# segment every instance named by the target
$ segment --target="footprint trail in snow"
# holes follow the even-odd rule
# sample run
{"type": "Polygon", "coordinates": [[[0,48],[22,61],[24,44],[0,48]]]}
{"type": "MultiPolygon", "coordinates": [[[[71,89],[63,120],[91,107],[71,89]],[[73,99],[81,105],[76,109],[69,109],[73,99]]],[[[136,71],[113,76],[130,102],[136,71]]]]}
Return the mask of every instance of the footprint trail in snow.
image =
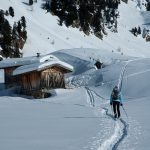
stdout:
{"type": "MultiPolygon", "coordinates": [[[[106,136],[102,138],[105,138],[105,140],[97,140],[97,144],[99,141],[99,145],[100,145],[97,150],[116,150],[121,142],[122,142],[127,135],[128,129],[128,124],[122,119],[116,121],[114,120],[112,115],[108,113],[108,109],[104,107],[103,109],[102,107],[102,113],[106,113],[104,114],[109,118],[107,119],[112,121],[108,123],[111,124],[111,125],[108,130],[114,129],[112,134],[109,133],[107,135],[109,134],[109,137],[106,136]]],[[[95,101],[94,98],[94,93],[97,96],[94,92],[87,87],[86,86],[87,95],[88,95],[92,106],[94,106],[93,103],[95,101]]],[[[102,105],[106,105],[107,104],[106,102],[102,105]]],[[[101,138],[103,137],[98,137],[101,138]]],[[[96,145],[95,143],[94,145],[96,145]]],[[[91,149],[93,149],[92,147],[91,149]]]]}

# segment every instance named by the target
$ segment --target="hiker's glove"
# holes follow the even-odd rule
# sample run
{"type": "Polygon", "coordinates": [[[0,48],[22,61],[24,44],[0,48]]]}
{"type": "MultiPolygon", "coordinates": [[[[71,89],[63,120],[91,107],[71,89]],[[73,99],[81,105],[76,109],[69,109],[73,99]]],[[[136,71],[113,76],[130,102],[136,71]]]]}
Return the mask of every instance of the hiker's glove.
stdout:
{"type": "Polygon", "coordinates": [[[110,105],[112,105],[112,102],[110,102],[110,105]]]}
{"type": "Polygon", "coordinates": [[[121,106],[123,106],[122,102],[120,105],[121,106]]]}

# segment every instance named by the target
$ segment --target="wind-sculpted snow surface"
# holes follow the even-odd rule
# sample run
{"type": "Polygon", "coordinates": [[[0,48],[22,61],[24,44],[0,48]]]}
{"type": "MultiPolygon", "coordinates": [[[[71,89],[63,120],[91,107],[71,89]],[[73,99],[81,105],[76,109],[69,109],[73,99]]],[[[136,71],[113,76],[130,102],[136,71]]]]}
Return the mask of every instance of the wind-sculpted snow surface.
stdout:
{"type": "Polygon", "coordinates": [[[67,80],[66,81],[69,88],[74,87],[73,89],[60,90],[54,90],[55,94],[51,98],[39,100],[30,100],[26,98],[21,98],[17,96],[13,97],[10,96],[11,89],[0,91],[0,118],[1,122],[0,127],[0,149],[8,150],[13,149],[17,150],[24,149],[32,150],[35,149],[43,149],[47,150],[51,149],[56,150],[60,149],[65,150],[117,150],[129,150],[133,149],[140,150],[148,150],[150,135],[149,131],[150,129],[150,121],[148,120],[150,111],[150,95],[149,91],[150,87],[150,83],[149,79],[150,73],[150,58],[134,58],[115,55],[102,51],[102,54],[98,56],[100,59],[105,57],[107,59],[103,61],[104,65],[102,69],[96,70],[94,66],[94,61],[90,59],[92,49],[88,49],[85,53],[85,49],[74,49],[73,53],[69,50],[64,50],[54,53],[58,58],[70,64],[75,68],[76,71],[66,76],[67,80]],[[121,91],[123,95],[124,102],[123,100],[124,107],[127,113],[127,116],[121,107],[121,119],[116,121],[113,118],[113,113],[109,104],[109,97],[112,89],[120,80],[122,84],[121,91]]]}

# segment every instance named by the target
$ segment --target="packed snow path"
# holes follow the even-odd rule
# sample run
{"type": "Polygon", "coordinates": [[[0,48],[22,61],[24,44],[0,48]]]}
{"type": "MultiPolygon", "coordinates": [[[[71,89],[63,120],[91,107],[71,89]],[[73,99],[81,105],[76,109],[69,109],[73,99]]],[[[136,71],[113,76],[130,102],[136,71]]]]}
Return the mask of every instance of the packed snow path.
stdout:
{"type": "MultiPolygon", "coordinates": [[[[124,76],[126,69],[129,64],[130,63],[136,61],[142,60],[145,58],[138,58],[136,59],[128,60],[124,66],[123,68],[122,66],[122,68],[119,79],[118,84],[118,85],[120,92],[122,88],[122,84],[124,76]]],[[[141,73],[143,73],[150,70],[148,69],[149,70],[145,70],[144,72],[139,72],[141,73]]],[[[135,73],[131,75],[139,74],[140,73],[135,73]]]]}
{"type": "MultiPolygon", "coordinates": [[[[128,133],[128,126],[129,126],[123,119],[115,120],[114,119],[114,117],[107,111],[109,111],[108,108],[104,107],[101,109],[103,109],[108,117],[111,117],[109,118],[114,120],[114,130],[114,131],[112,135],[102,143],[100,143],[100,147],[99,145],[98,150],[116,150],[121,142],[122,142],[127,135],[128,133]]],[[[103,99],[104,99],[104,98],[100,96],[94,91],[87,87],[85,87],[86,90],[90,100],[90,105],[94,107],[95,106],[94,102],[95,102],[93,93],[97,96],[103,99]]]]}
{"type": "MultiPolygon", "coordinates": [[[[121,142],[122,142],[127,135],[128,133],[128,129],[129,125],[122,119],[118,119],[120,120],[115,120],[115,127],[113,135],[103,143],[102,144],[98,150],[110,150],[108,149],[116,150],[121,142]]],[[[114,117],[110,114],[109,113],[107,108],[102,108],[106,111],[106,115],[110,117],[110,118],[114,120],[114,117]]]]}

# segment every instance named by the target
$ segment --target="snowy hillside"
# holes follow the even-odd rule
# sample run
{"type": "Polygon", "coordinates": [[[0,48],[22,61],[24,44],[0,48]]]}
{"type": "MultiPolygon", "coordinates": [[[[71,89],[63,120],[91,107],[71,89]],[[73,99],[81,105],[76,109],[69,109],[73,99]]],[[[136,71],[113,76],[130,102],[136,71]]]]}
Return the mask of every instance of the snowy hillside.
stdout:
{"type": "Polygon", "coordinates": [[[11,5],[14,9],[15,15],[13,18],[9,16],[6,17],[12,24],[22,16],[25,16],[27,23],[28,38],[23,50],[25,56],[29,56],[34,55],[38,52],[44,54],[49,54],[55,56],[62,61],[67,63],[74,67],[74,72],[66,75],[66,79],[67,89],[57,89],[52,91],[52,97],[43,99],[30,99],[27,97],[14,94],[14,89],[4,89],[4,72],[0,70],[0,150],[90,150],[149,150],[150,145],[149,141],[150,137],[150,122],[149,118],[150,110],[150,82],[149,78],[150,74],[150,42],[146,42],[140,34],[136,37],[129,31],[136,26],[150,28],[150,12],[146,12],[141,0],[136,0],[130,1],[126,4],[122,2],[119,6],[120,17],[118,19],[118,33],[114,33],[108,30],[108,34],[102,41],[93,35],[87,36],[77,29],[58,26],[57,17],[51,15],[41,8],[42,0],[40,0],[32,6],[26,5],[27,0],[0,0],[0,9],[6,10],[11,5]],[[121,107],[121,120],[114,120],[112,109],[110,105],[109,100],[112,89],[115,85],[120,85],[123,98],[123,107],[121,107]],[[98,70],[94,66],[97,59],[103,62],[103,68],[98,70]]]}
{"type": "Polygon", "coordinates": [[[150,12],[145,12],[143,13],[139,6],[137,1],[129,1],[128,4],[121,2],[121,5],[119,5],[119,10],[120,14],[118,26],[118,33],[114,33],[108,30],[108,36],[104,36],[104,40],[97,39],[94,35],[87,36],[85,35],[77,29],[72,28],[68,28],[64,26],[62,27],[58,25],[58,18],[52,15],[41,8],[42,0],[40,0],[32,6],[29,6],[23,3],[28,3],[28,1],[26,0],[19,1],[15,0],[1,0],[0,5],[0,9],[6,10],[10,6],[14,7],[15,14],[15,18],[8,17],[8,20],[12,22],[17,21],[21,16],[25,16],[27,23],[28,38],[23,51],[25,56],[29,55],[33,55],[38,52],[46,54],[60,49],[81,48],[88,48],[107,49],[110,51],[120,51],[124,54],[138,56],[149,56],[149,52],[148,50],[150,43],[145,41],[141,36],[137,37],[133,36],[129,31],[134,27],[139,25],[143,28],[149,24],[149,20],[150,12]]]}

